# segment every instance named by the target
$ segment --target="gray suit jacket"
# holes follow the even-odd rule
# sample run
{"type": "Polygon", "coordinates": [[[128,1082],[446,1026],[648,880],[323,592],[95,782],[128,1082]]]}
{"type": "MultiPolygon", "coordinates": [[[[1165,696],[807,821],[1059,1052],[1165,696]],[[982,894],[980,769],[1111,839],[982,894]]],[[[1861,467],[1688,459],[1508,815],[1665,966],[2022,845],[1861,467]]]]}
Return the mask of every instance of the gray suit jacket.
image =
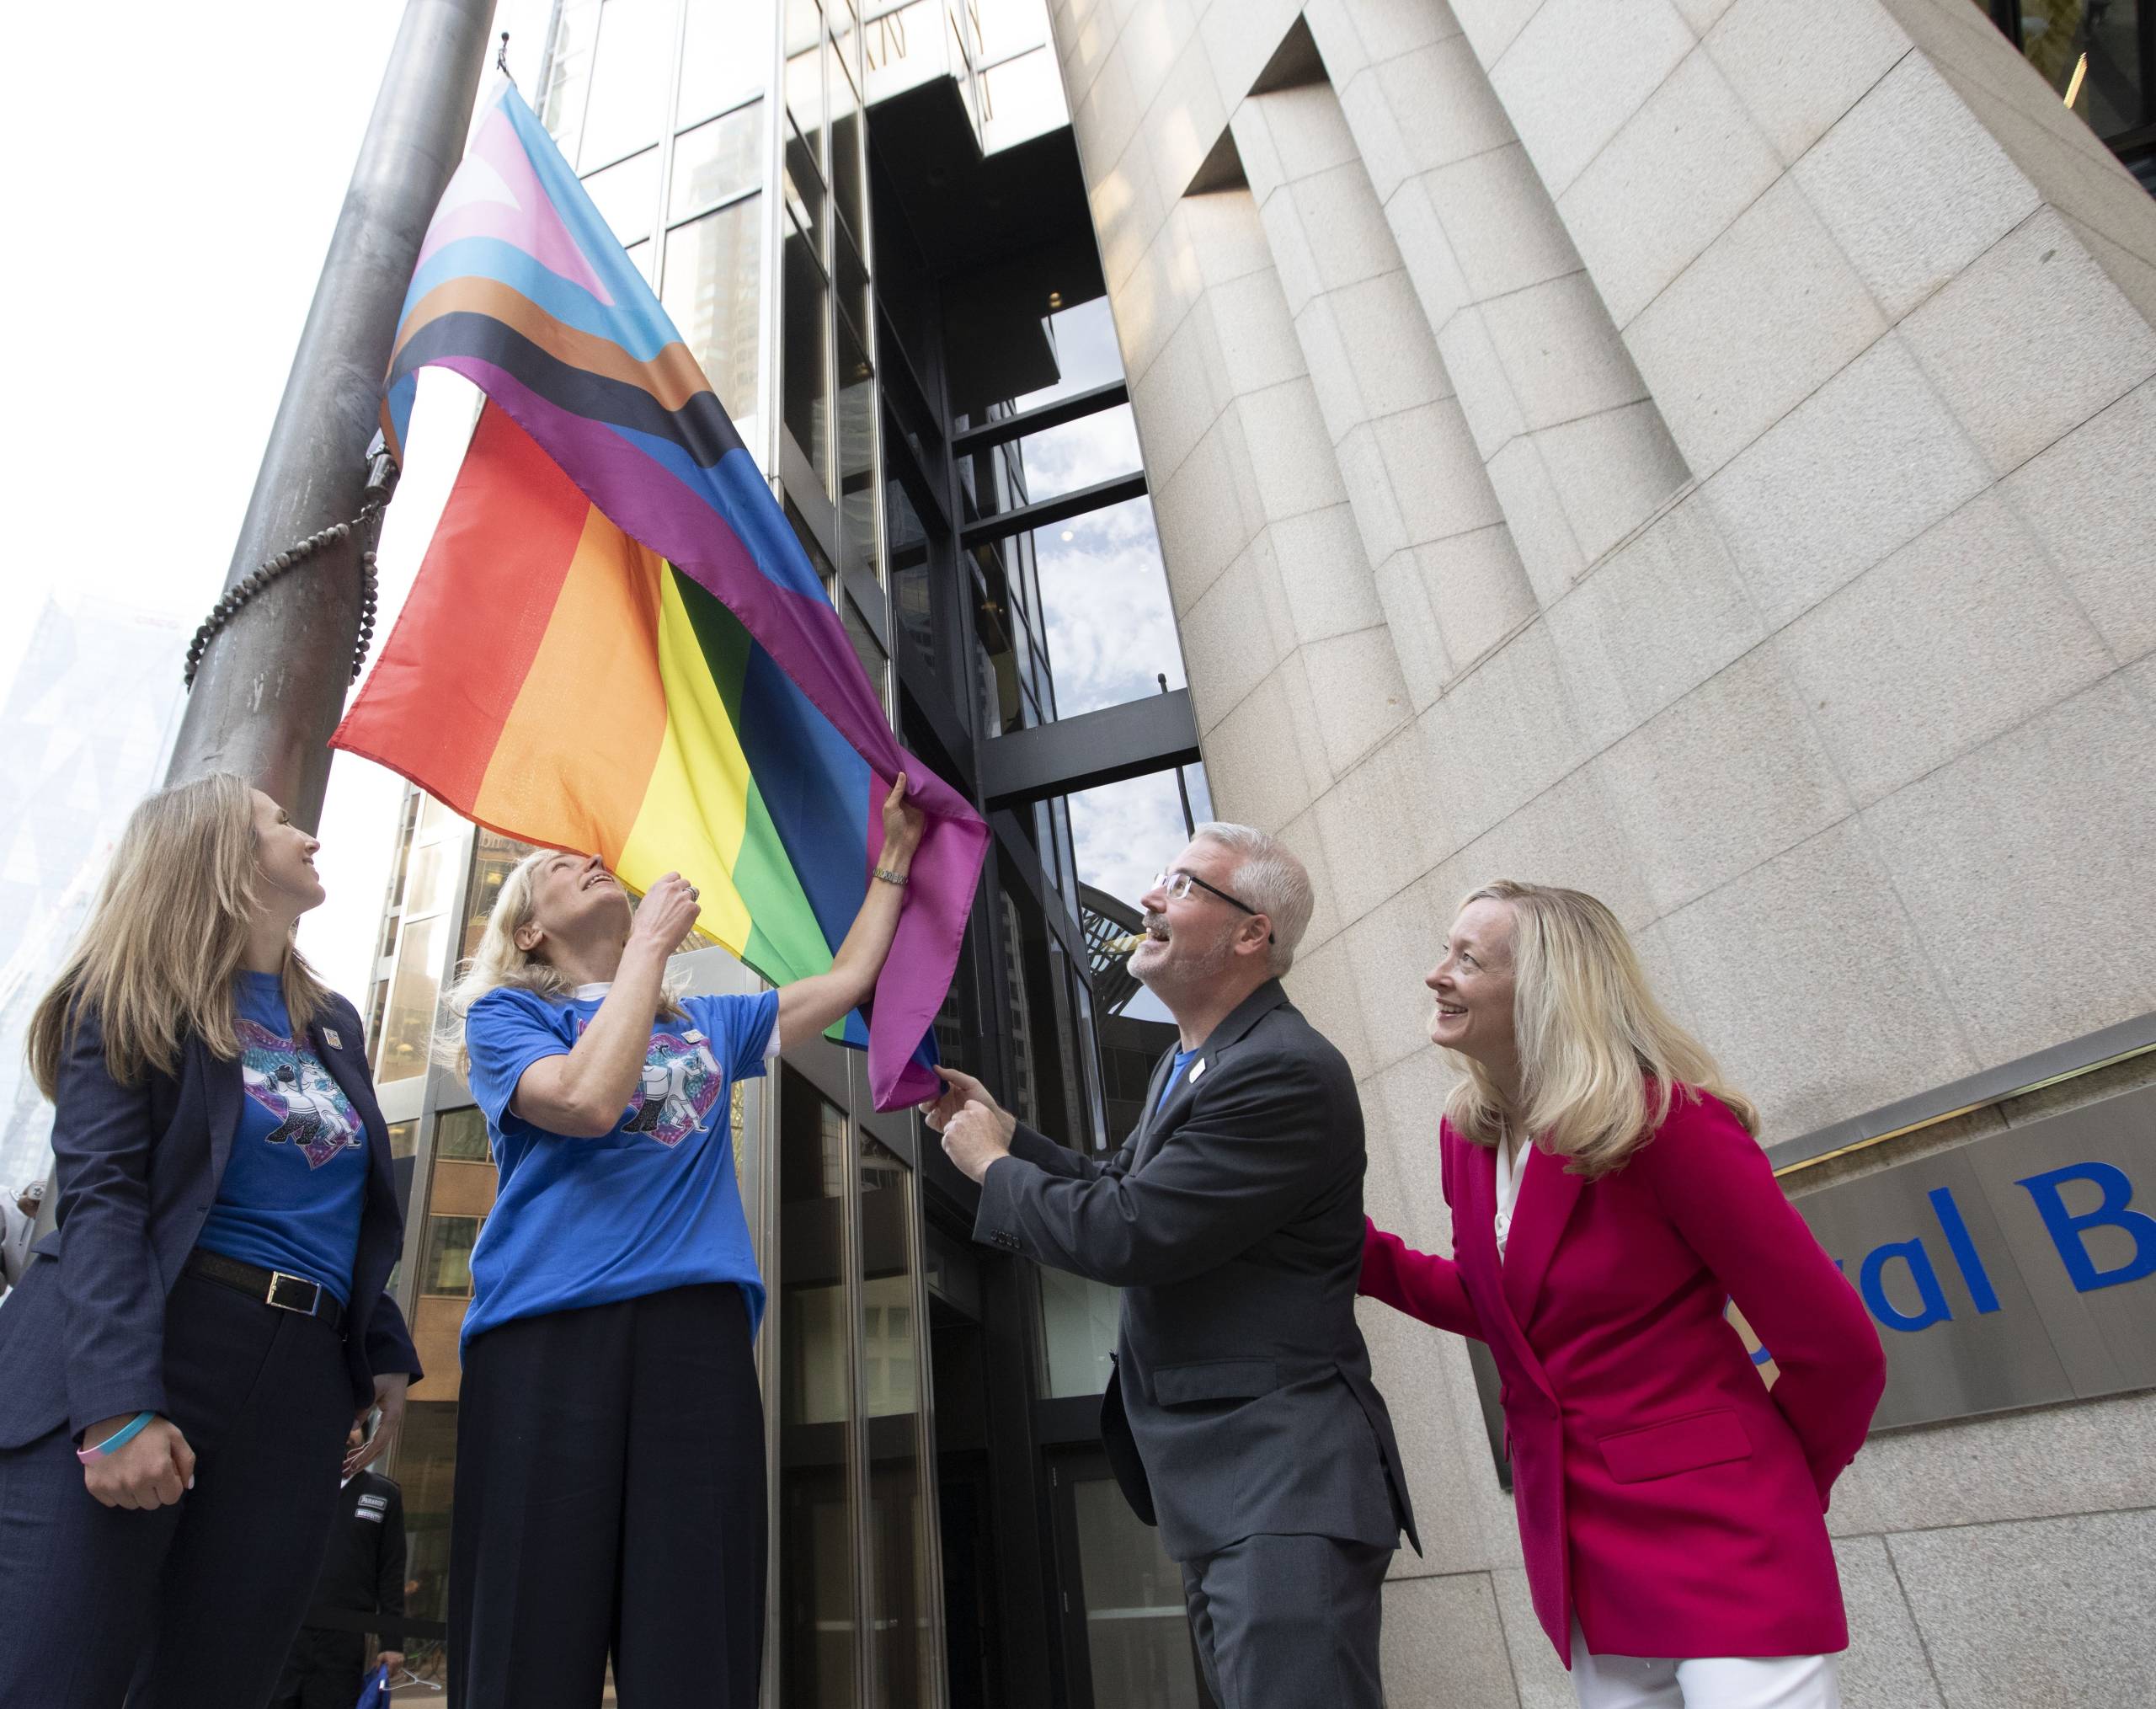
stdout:
{"type": "Polygon", "coordinates": [[[1020,1125],[1011,1152],[985,1172],[974,1238],[1124,1290],[1116,1370],[1102,1401],[1103,1444],[1126,1495],[1140,1517],[1159,1525],[1170,1557],[1193,1561],[1252,1534],[1310,1534],[1391,1548],[1403,1529],[1419,1549],[1394,1434],[1354,1313],[1364,1239],[1364,1133],[1358,1096],[1346,1060],[1292,1006],[1278,982],[1266,983],[1222,1023],[1161,1103],[1172,1053],[1155,1068],[1143,1124],[1112,1159],[1091,1162],[1020,1125]]]}

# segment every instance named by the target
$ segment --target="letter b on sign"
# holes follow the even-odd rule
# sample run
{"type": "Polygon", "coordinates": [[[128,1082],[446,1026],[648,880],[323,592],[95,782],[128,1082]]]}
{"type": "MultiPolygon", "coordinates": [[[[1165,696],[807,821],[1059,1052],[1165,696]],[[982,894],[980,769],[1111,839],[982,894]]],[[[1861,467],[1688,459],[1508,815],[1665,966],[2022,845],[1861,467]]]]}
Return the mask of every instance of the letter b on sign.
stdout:
{"type": "Polygon", "coordinates": [[[2016,1182],[2030,1194],[2076,1290],[2083,1293],[2138,1280],[2156,1273],[2156,1217],[2129,1208],[2134,1185],[2124,1172],[2111,1163],[2090,1161],[2040,1173],[2016,1182]],[[2087,1231],[2102,1227],[2120,1230],[2129,1238],[2132,1255],[2107,1268],[2100,1269],[2086,1243],[2087,1231]],[[2067,1183],[2086,1182],[2097,1187],[2100,1199],[2094,1209],[2077,1213],[2068,1209],[2063,1189],[2067,1183]]]}

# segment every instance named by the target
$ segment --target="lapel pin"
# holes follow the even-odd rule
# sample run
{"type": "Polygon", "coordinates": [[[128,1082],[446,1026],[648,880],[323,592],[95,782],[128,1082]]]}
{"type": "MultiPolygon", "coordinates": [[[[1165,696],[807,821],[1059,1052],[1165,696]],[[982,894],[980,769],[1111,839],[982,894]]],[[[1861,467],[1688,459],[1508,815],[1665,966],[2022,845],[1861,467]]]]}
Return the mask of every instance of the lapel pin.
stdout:
{"type": "Polygon", "coordinates": [[[324,1027],[323,1036],[330,1049],[341,1050],[344,1047],[339,1034],[335,1029],[324,1027]]]}
{"type": "Polygon", "coordinates": [[[1202,1076],[1207,1066],[1207,1060],[1202,1058],[1192,1066],[1187,1076],[1188,1083],[1194,1085],[1202,1076]]]}

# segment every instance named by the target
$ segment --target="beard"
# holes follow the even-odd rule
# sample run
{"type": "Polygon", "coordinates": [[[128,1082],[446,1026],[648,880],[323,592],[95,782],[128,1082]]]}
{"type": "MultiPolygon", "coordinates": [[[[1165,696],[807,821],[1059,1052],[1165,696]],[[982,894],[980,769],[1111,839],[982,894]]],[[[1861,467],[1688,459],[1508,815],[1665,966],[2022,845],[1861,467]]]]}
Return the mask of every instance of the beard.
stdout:
{"type": "Polygon", "coordinates": [[[1176,934],[1162,948],[1170,953],[1161,958],[1162,964],[1141,970],[1134,965],[1131,970],[1150,989],[1165,999],[1169,993],[1200,991],[1225,971],[1232,961],[1234,928],[1230,926],[1202,949],[1192,947],[1188,931],[1176,934]]]}

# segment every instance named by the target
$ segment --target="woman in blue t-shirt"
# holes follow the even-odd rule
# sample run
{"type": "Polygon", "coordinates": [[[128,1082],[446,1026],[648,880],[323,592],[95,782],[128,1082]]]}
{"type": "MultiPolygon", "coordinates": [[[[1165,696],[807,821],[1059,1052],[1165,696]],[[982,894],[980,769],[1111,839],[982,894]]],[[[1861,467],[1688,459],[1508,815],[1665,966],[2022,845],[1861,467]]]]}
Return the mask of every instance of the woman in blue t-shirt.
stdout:
{"type": "Polygon", "coordinates": [[[648,1709],[755,1705],[760,1668],[766,1540],[763,1423],[751,1343],[765,1298],[734,1176],[728,1092],[734,1081],[760,1075],[781,1047],[812,1039],[870,997],[895,934],[903,888],[924,825],[899,777],[882,806],[883,844],[867,896],[829,970],[757,996],[671,996],[664,984],[667,959],[699,917],[698,889],[675,873],[659,879],[636,908],[595,857],[542,852],[505,878],[472,964],[450,997],[499,1171],[499,1196],[470,1258],[474,1295],[464,1325],[449,1607],[449,1701],[453,1709],[595,1709],[611,1657],[622,1701],[648,1709]]]}
{"type": "Polygon", "coordinates": [[[150,796],[123,832],[86,929],[30,1023],[29,1065],[53,1105],[58,1217],[0,1319],[0,1704],[60,1709],[266,1701],[304,1616],[335,1510],[340,1466],[349,1475],[386,1449],[419,1365],[386,1284],[403,1239],[387,1131],[372,1093],[357,1012],[321,983],[292,944],[297,919],[323,900],[312,837],[243,778],[217,773],[150,796]],[[370,1444],[346,1454],[348,1429],[379,1404],[384,1423],[370,1444]]]}

